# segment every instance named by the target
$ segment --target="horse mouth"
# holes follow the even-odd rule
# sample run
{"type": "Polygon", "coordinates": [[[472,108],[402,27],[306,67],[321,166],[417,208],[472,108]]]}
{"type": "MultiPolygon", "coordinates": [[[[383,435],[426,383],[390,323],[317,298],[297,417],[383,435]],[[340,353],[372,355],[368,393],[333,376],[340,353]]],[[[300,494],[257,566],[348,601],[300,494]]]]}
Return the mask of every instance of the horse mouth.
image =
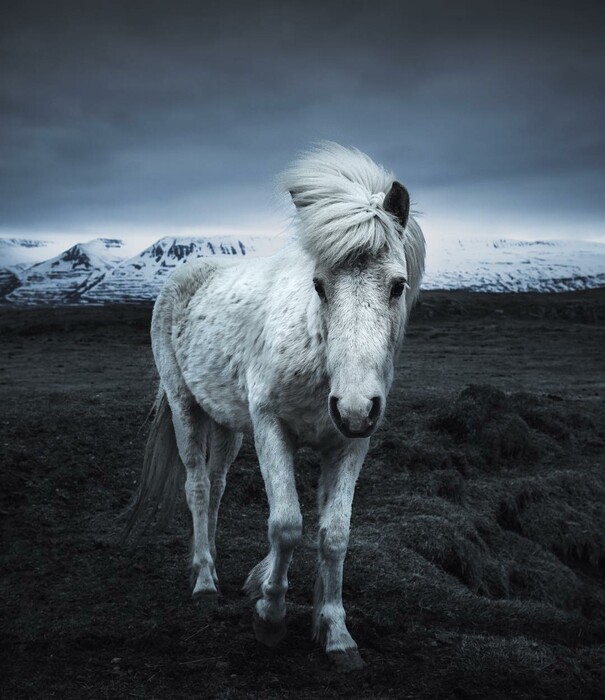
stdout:
{"type": "Polygon", "coordinates": [[[334,421],[336,427],[345,437],[350,438],[366,438],[372,435],[376,429],[377,425],[375,424],[371,425],[363,431],[355,432],[357,431],[352,431],[348,428],[341,422],[340,424],[334,421]]]}

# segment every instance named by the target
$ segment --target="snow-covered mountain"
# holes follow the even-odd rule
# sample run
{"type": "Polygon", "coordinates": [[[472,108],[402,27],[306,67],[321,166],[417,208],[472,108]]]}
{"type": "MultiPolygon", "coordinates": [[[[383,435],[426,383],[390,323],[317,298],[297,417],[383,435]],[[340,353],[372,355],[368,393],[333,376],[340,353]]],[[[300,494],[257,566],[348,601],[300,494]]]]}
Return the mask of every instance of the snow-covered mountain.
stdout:
{"type": "Polygon", "coordinates": [[[0,267],[4,268],[20,270],[47,259],[56,252],[52,241],[31,239],[11,238],[0,238],[0,267]]]}
{"type": "Polygon", "coordinates": [[[20,285],[6,296],[7,301],[17,303],[34,304],[57,303],[78,301],[84,291],[96,284],[103,275],[115,268],[124,257],[120,253],[122,241],[115,239],[96,239],[90,242],[77,244],[53,258],[33,265],[20,273],[20,285]]]}
{"type": "MultiPolygon", "coordinates": [[[[31,304],[132,302],[154,300],[170,272],[188,260],[206,257],[224,256],[251,257],[271,254],[284,245],[285,238],[243,237],[226,235],[207,237],[167,237],[161,239],[135,256],[125,259],[122,242],[114,239],[101,239],[73,246],[56,257],[23,269],[7,265],[1,254],[4,249],[0,246],[0,298],[10,302],[31,304]]],[[[605,243],[567,240],[559,241],[542,241],[502,240],[469,238],[465,240],[445,239],[427,241],[427,267],[423,289],[464,289],[480,291],[560,291],[605,286],[605,243]]]]}
{"type": "Polygon", "coordinates": [[[605,243],[569,240],[530,241],[507,239],[470,239],[429,243],[427,251],[427,266],[423,287],[427,289],[465,289],[477,291],[523,291],[556,292],[601,286],[605,286],[605,243]]]}
{"type": "Polygon", "coordinates": [[[95,286],[88,289],[81,299],[90,303],[117,301],[134,301],[153,300],[157,295],[165,280],[172,271],[189,260],[205,257],[224,256],[258,256],[271,254],[283,241],[276,244],[274,239],[263,237],[250,237],[242,240],[235,236],[195,237],[164,237],[135,256],[121,263],[110,272],[95,286]]]}

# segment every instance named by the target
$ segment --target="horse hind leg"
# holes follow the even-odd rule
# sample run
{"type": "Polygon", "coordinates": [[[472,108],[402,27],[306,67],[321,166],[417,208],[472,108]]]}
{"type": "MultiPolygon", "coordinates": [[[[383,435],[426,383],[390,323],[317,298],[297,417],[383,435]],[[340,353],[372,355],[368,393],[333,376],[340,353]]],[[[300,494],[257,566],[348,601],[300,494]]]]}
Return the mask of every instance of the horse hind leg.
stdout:
{"type": "Polygon", "coordinates": [[[186,471],[185,491],[187,503],[191,512],[193,529],[192,555],[193,587],[193,597],[211,603],[217,599],[217,588],[214,578],[214,563],[210,550],[208,519],[211,493],[211,483],[207,459],[211,426],[211,420],[191,396],[184,400],[170,400],[178,450],[186,471]]]}
{"type": "Polygon", "coordinates": [[[213,421],[211,426],[208,447],[208,470],[210,481],[210,493],[208,513],[208,530],[209,548],[213,563],[212,574],[217,591],[219,587],[218,577],[216,571],[217,552],[216,547],[216,537],[218,514],[222,497],[225,489],[227,472],[237,456],[242,443],[242,434],[224,427],[213,421]]]}

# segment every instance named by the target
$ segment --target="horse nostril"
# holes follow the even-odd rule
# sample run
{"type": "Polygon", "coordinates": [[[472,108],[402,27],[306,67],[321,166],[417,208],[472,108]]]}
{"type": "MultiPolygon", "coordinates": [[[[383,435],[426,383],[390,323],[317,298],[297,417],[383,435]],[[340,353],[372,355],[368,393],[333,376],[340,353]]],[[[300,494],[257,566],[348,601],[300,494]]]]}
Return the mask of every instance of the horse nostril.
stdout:
{"type": "Polygon", "coordinates": [[[338,398],[334,396],[330,396],[329,401],[330,413],[331,411],[332,415],[341,420],[340,411],[339,413],[338,407],[338,403],[339,399],[338,398]]]}
{"type": "Polygon", "coordinates": [[[372,398],[372,407],[368,416],[372,423],[374,423],[380,415],[381,409],[381,398],[377,396],[372,398]]]}

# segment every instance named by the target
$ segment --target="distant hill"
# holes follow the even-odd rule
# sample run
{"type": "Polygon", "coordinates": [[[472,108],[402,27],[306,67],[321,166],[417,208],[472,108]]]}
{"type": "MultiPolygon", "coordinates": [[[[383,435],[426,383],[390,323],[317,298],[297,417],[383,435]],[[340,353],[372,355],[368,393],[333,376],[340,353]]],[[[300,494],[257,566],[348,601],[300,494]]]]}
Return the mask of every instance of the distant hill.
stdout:
{"type": "Polygon", "coordinates": [[[21,272],[19,286],[9,293],[5,299],[14,303],[38,304],[72,302],[77,302],[86,290],[98,283],[100,278],[115,267],[124,257],[119,253],[123,245],[122,241],[115,239],[96,239],[90,242],[76,244],[60,254],[46,261],[35,264],[21,272]]]}
{"type": "Polygon", "coordinates": [[[45,240],[10,238],[0,238],[0,267],[5,268],[16,268],[23,269],[49,258],[55,252],[53,242],[45,240]]]}
{"type": "Polygon", "coordinates": [[[427,246],[427,267],[422,288],[429,289],[464,289],[473,291],[514,292],[522,291],[557,292],[605,286],[605,244],[593,242],[568,240],[548,240],[528,241],[509,239],[484,239],[471,238],[463,240],[446,240],[427,246]]]}

